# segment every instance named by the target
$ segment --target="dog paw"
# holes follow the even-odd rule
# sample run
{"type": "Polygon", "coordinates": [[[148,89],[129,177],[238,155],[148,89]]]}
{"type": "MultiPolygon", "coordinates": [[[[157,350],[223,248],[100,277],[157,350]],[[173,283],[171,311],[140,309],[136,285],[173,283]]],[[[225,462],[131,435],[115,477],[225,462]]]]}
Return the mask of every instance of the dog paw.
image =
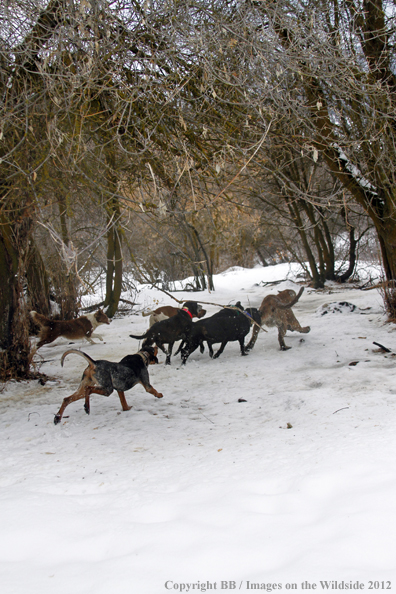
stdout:
{"type": "Polygon", "coordinates": [[[155,397],[159,398],[163,398],[163,394],[162,393],[158,393],[154,395],[156,396],[155,397]]]}
{"type": "Polygon", "coordinates": [[[56,426],[59,422],[60,424],[61,418],[61,416],[59,415],[55,415],[54,418],[54,423],[56,426]]]}

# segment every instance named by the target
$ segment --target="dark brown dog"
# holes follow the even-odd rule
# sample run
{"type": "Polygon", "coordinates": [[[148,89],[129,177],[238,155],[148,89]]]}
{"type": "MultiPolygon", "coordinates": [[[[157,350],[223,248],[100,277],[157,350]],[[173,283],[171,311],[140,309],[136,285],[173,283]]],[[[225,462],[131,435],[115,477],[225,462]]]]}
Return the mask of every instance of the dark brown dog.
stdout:
{"type": "MultiPolygon", "coordinates": [[[[154,310],[150,310],[141,314],[145,317],[150,315],[149,324],[150,327],[155,323],[159,321],[165,320],[174,316],[181,310],[179,308],[172,306],[161,306],[154,310]]],[[[195,317],[202,318],[206,314],[206,310],[201,309],[197,316],[192,316],[195,317]]]]}
{"type": "Polygon", "coordinates": [[[196,301],[188,301],[184,303],[183,308],[177,311],[177,314],[172,317],[155,323],[142,335],[129,335],[133,338],[140,339],[144,339],[142,346],[149,346],[155,344],[166,354],[166,364],[170,364],[172,351],[174,343],[179,340],[186,340],[193,323],[192,320],[193,317],[202,317],[202,307],[196,301]],[[168,351],[165,351],[164,344],[168,344],[168,351]]]}
{"type": "Polygon", "coordinates": [[[29,312],[33,322],[40,326],[39,341],[36,346],[36,350],[45,344],[51,343],[59,337],[64,337],[70,340],[84,339],[88,340],[91,344],[95,344],[92,338],[104,339],[98,334],[93,334],[94,330],[101,324],[110,324],[110,321],[106,314],[100,309],[96,313],[84,315],[72,320],[53,320],[42,315],[34,311],[29,312]]]}
{"type": "Polygon", "coordinates": [[[71,353],[77,354],[85,358],[89,362],[88,367],[84,370],[82,380],[78,389],[74,394],[65,398],[58,412],[54,418],[54,423],[57,424],[61,421],[65,408],[72,402],[85,398],[84,408],[86,413],[90,414],[90,395],[94,393],[109,396],[115,389],[118,393],[123,411],[130,410],[125,397],[125,392],[139,383],[144,387],[146,391],[158,398],[163,398],[162,394],[156,391],[150,384],[149,376],[147,368],[148,365],[158,363],[157,355],[157,349],[152,347],[146,347],[135,354],[124,357],[118,364],[105,360],[94,360],[85,353],[71,348],[63,354],[61,360],[62,367],[66,356],[71,353]]]}
{"type": "Polygon", "coordinates": [[[240,345],[241,355],[247,355],[244,343],[245,337],[249,332],[253,322],[260,324],[260,312],[255,308],[244,309],[239,301],[233,308],[225,308],[216,313],[212,316],[199,321],[192,324],[191,330],[186,340],[179,350],[181,351],[182,364],[185,364],[189,356],[193,352],[200,346],[202,353],[204,348],[203,344],[205,340],[208,345],[210,357],[217,358],[220,356],[228,342],[238,341],[240,345]],[[214,355],[212,346],[217,343],[222,343],[219,349],[214,355]]]}
{"type": "MultiPolygon", "coordinates": [[[[261,317],[261,325],[278,328],[278,339],[281,350],[289,350],[291,347],[286,346],[284,339],[287,330],[296,331],[303,333],[307,333],[311,330],[309,326],[301,327],[291,308],[299,299],[305,289],[302,287],[297,295],[293,290],[280,291],[277,295],[267,295],[263,300],[259,309],[261,317]]],[[[255,325],[253,331],[252,336],[245,350],[250,350],[254,347],[260,328],[255,325]]]]}

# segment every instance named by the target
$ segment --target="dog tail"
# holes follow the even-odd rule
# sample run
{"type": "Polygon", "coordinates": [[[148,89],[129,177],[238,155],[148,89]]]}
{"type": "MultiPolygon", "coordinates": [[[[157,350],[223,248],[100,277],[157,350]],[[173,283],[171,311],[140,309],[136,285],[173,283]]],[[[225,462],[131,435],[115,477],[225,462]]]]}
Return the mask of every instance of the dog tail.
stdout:
{"type": "Polygon", "coordinates": [[[61,366],[63,367],[64,360],[67,355],[71,353],[77,354],[83,357],[88,361],[90,365],[94,365],[96,363],[95,362],[90,356],[83,352],[75,349],[71,349],[65,352],[64,352],[61,358],[61,366]]]}
{"type": "Polygon", "coordinates": [[[137,335],[128,335],[131,337],[136,339],[140,339],[139,340],[147,337],[147,332],[144,334],[139,336],[137,335]]]}
{"type": "Polygon", "coordinates": [[[304,287],[301,287],[301,288],[297,295],[287,304],[283,304],[279,303],[278,307],[281,309],[288,309],[295,305],[301,296],[304,290],[304,287]]]}
{"type": "Polygon", "coordinates": [[[30,310],[30,315],[34,323],[40,326],[50,326],[51,324],[51,320],[47,318],[43,315],[38,313],[37,312],[32,310],[31,312],[30,310]]]}

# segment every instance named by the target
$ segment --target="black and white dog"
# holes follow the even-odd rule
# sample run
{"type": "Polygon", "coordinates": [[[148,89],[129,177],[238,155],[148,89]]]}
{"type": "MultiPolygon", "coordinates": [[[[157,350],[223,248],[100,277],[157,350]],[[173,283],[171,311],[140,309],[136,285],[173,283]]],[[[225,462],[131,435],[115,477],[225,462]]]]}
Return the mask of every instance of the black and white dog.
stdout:
{"type": "Polygon", "coordinates": [[[109,396],[115,389],[118,393],[123,411],[127,411],[131,408],[127,403],[124,392],[130,389],[139,383],[144,387],[146,391],[158,398],[163,398],[162,394],[158,392],[151,386],[147,366],[158,362],[156,348],[148,346],[141,349],[138,353],[124,357],[120,362],[116,363],[105,360],[94,360],[85,353],[75,349],[70,349],[63,354],[61,360],[62,367],[66,356],[73,353],[83,357],[88,361],[88,367],[84,370],[82,380],[76,392],[70,396],[65,398],[58,412],[54,418],[55,425],[59,423],[67,406],[72,402],[85,398],[84,409],[88,415],[90,411],[90,395],[94,393],[109,396]]]}

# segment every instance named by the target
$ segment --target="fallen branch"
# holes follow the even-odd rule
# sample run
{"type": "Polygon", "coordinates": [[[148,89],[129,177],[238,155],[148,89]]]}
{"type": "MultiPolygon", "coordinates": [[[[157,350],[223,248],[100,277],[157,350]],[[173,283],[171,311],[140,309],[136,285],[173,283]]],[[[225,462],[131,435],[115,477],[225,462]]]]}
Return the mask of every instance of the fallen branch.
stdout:
{"type": "MultiPolygon", "coordinates": [[[[105,302],[103,300],[102,302],[82,308],[81,307],[82,311],[89,312],[95,311],[99,308],[103,306],[104,306],[105,302]]],[[[125,303],[132,306],[138,305],[136,303],[122,298],[121,299],[120,297],[119,302],[125,303]]]]}
{"type": "Polygon", "coordinates": [[[287,281],[287,277],[286,279],[284,279],[273,281],[268,281],[266,282],[262,281],[258,284],[262,287],[270,286],[274,286],[287,281]]]}
{"type": "Polygon", "coordinates": [[[345,407],[341,408],[333,412],[332,414],[335,414],[342,410],[349,409],[349,407],[345,407]]]}
{"type": "Polygon", "coordinates": [[[366,291],[374,289],[385,289],[389,287],[394,288],[395,288],[396,281],[392,280],[388,280],[390,281],[384,281],[367,287],[365,286],[361,287],[361,290],[366,291]]]}
{"type": "MultiPolygon", "coordinates": [[[[205,305],[211,305],[225,309],[237,309],[241,313],[248,317],[252,324],[257,326],[266,333],[268,331],[260,325],[254,321],[252,317],[245,311],[240,309],[233,306],[227,305],[227,306],[220,304],[211,302],[207,302],[199,300],[199,303],[205,305]]],[[[146,281],[158,290],[164,293],[172,299],[181,305],[182,304],[187,301],[186,299],[182,300],[177,299],[171,294],[169,292],[153,283],[140,268],[138,264],[134,262],[135,266],[138,268],[139,272],[146,281]]]]}
{"type": "Polygon", "coordinates": [[[373,344],[377,346],[384,352],[391,353],[392,351],[388,348],[384,346],[379,343],[373,341],[373,344]]]}

